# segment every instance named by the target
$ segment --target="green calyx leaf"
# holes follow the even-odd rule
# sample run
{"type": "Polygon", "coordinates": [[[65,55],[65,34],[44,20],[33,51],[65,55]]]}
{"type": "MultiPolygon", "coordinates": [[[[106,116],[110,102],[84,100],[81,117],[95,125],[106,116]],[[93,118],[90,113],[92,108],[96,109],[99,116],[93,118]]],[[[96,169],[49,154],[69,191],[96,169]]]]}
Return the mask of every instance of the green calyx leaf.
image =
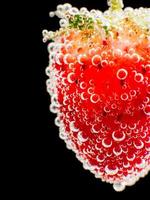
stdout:
{"type": "Polygon", "coordinates": [[[69,19],[69,27],[72,28],[77,28],[81,30],[86,29],[86,28],[89,29],[93,29],[94,27],[94,22],[92,18],[87,18],[86,16],[77,15],[73,16],[73,17],[69,19]]]}
{"type": "Polygon", "coordinates": [[[124,5],[123,6],[123,1],[121,0],[108,0],[108,6],[110,6],[110,9],[113,11],[117,10],[121,10],[122,9],[124,5]]]}
{"type": "Polygon", "coordinates": [[[104,29],[107,36],[109,33],[109,31],[108,26],[103,26],[104,29]]]}

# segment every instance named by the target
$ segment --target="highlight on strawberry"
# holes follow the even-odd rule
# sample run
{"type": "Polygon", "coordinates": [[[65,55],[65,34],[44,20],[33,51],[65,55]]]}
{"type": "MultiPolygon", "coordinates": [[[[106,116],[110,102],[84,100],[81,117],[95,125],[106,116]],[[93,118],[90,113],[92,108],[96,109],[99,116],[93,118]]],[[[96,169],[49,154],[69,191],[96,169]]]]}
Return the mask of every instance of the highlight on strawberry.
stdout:
{"type": "Polygon", "coordinates": [[[78,160],[82,162],[84,168],[91,171],[95,177],[112,184],[114,189],[118,191],[124,190],[126,186],[134,185],[136,181],[148,174],[150,167],[150,8],[144,8],[134,9],[130,7],[124,8],[122,0],[108,0],[109,9],[104,12],[93,9],[89,11],[85,6],[80,9],[73,7],[67,3],[57,6],[57,10],[49,13],[50,17],[57,16],[60,18],[60,28],[56,32],[43,30],[43,41],[48,42],[49,64],[46,69],[46,73],[49,77],[47,81],[47,90],[51,97],[50,111],[58,115],[55,119],[55,123],[59,128],[59,137],[65,141],[67,148],[73,150],[78,160]]]}

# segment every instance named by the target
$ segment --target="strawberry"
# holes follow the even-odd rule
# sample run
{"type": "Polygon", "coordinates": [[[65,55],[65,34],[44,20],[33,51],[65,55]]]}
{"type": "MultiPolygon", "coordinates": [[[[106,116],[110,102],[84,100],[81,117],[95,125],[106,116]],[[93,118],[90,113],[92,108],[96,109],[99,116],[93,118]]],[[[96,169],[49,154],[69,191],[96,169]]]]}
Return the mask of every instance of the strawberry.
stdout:
{"type": "Polygon", "coordinates": [[[93,10],[89,11],[85,8],[78,9],[68,4],[58,5],[56,12],[49,12],[52,18],[55,14],[60,18],[60,24],[61,28],[55,32],[43,30],[43,42],[49,40],[48,49],[50,55],[49,65],[45,71],[49,77],[47,81],[47,89],[51,97],[50,111],[54,113],[58,113],[54,123],[59,127],[59,135],[66,143],[68,149],[72,149],[75,153],[77,158],[83,163],[83,167],[91,171],[95,177],[107,182],[112,183],[115,191],[123,191],[126,185],[133,185],[140,177],[144,177],[150,169],[150,24],[150,8],[144,8],[137,9],[127,8],[123,9],[123,4],[121,0],[110,0],[107,4],[111,7],[103,13],[97,10],[93,10]]]}

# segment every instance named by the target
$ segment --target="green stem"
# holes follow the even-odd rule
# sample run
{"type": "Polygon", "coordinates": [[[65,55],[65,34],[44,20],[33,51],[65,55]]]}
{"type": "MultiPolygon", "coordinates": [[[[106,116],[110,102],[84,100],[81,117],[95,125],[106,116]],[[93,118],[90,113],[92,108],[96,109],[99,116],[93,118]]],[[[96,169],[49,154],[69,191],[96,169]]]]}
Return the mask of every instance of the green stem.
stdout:
{"type": "Polygon", "coordinates": [[[108,4],[108,5],[112,11],[117,10],[122,10],[123,6],[124,8],[123,1],[124,0],[107,0],[108,4]]]}

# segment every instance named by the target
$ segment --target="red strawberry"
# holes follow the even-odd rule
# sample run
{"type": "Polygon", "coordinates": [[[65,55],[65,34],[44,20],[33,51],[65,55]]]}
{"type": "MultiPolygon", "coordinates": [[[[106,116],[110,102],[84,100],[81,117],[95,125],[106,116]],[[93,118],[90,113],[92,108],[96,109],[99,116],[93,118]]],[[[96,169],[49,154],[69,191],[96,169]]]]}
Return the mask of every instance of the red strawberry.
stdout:
{"type": "Polygon", "coordinates": [[[54,123],[59,126],[60,138],[64,139],[67,145],[67,148],[71,149],[76,153],[76,157],[82,162],[85,169],[89,169],[96,177],[113,184],[115,191],[122,191],[126,185],[132,185],[141,177],[145,176],[150,169],[150,28],[149,24],[150,16],[150,9],[146,9],[142,8],[133,10],[132,8],[121,9],[123,6],[121,1],[109,0],[110,9],[103,14],[99,11],[93,10],[89,11],[85,8],[78,9],[73,7],[69,4],[59,5],[56,12],[51,12],[50,16],[56,15],[61,18],[60,23],[61,27],[59,31],[53,32],[43,31],[44,41],[51,39],[52,40],[48,47],[50,55],[49,65],[46,71],[49,78],[47,82],[47,89],[51,96],[51,103],[50,108],[51,112],[58,113],[54,123]]]}

